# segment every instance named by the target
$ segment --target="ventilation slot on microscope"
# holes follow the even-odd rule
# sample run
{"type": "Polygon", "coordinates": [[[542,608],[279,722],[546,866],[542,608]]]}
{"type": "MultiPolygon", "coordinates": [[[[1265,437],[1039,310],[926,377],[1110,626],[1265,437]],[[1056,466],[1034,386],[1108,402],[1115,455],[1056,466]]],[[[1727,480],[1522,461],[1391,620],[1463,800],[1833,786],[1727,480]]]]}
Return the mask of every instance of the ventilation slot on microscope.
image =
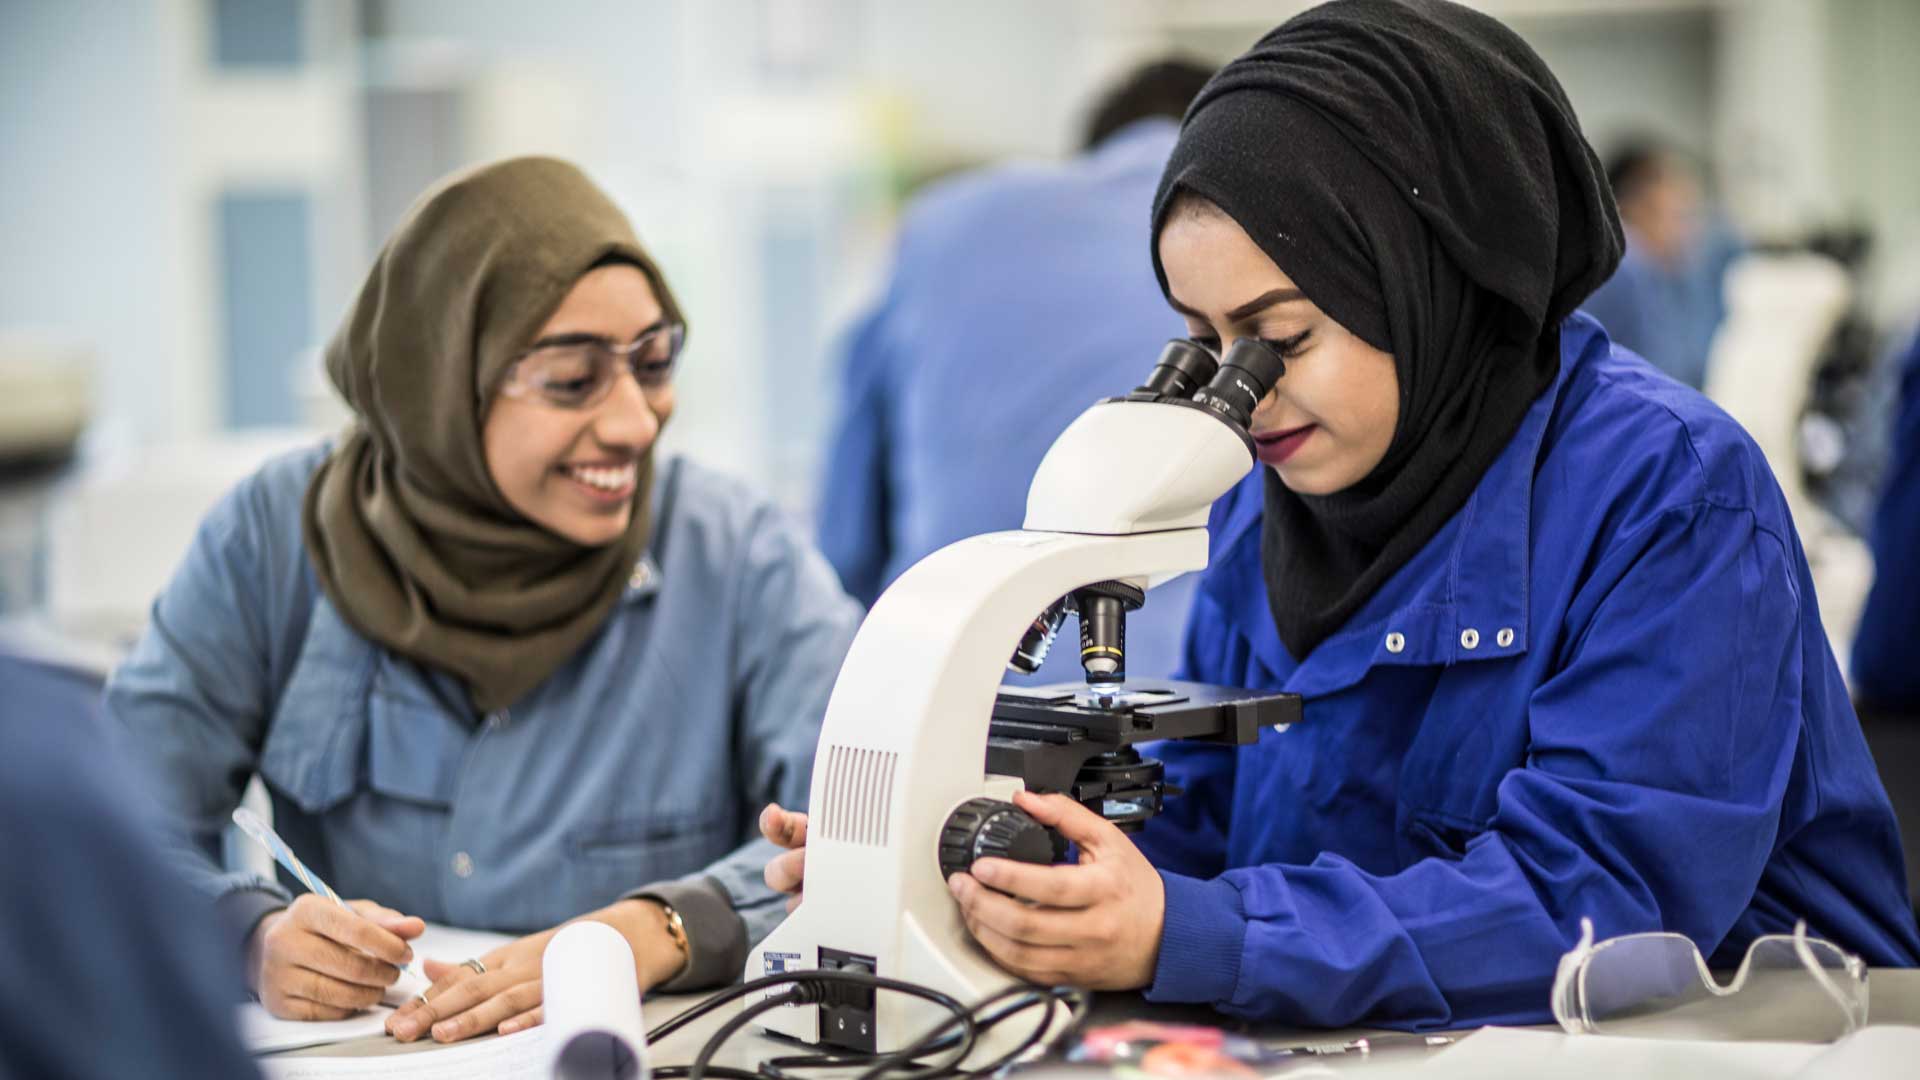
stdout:
{"type": "Polygon", "coordinates": [[[889,838],[888,814],[898,753],[832,745],[826,753],[826,805],[821,810],[821,835],[827,839],[873,846],[884,846],[889,838]]]}

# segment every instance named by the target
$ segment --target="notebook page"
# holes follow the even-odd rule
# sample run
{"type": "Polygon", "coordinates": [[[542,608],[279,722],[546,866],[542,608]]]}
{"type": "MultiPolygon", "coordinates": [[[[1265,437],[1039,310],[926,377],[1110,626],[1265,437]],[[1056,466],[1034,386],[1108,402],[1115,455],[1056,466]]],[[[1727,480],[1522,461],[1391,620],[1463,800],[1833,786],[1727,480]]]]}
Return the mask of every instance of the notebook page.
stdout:
{"type": "Polygon", "coordinates": [[[369,1080],[519,1080],[546,1076],[548,1063],[547,1032],[542,1027],[513,1034],[421,1052],[371,1056],[267,1058],[258,1062],[268,1080],[324,1080],[328,1078],[354,1077],[369,1080]]]}

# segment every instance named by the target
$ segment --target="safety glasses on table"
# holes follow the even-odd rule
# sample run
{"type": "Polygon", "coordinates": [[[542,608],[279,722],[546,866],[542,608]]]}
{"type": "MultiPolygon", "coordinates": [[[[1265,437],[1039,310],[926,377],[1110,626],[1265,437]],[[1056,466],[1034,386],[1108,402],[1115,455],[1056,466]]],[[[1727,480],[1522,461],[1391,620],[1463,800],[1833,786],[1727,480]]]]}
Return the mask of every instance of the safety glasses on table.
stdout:
{"type": "Polygon", "coordinates": [[[643,392],[653,396],[670,385],[672,374],[685,340],[685,326],[677,323],[662,323],[644,332],[629,344],[617,345],[601,338],[586,335],[568,336],[540,344],[519,356],[504,375],[498,393],[509,397],[538,399],[559,408],[590,408],[604,399],[623,368],[630,370],[643,392]]]}
{"type": "Polygon", "coordinates": [[[1552,1012],[1565,1031],[1663,1038],[1828,1042],[1867,1024],[1868,972],[1862,960],[1828,942],[1807,937],[1804,921],[1792,933],[1756,937],[1729,982],[1718,981],[1694,943],[1682,934],[1663,932],[1633,934],[1594,943],[1591,921],[1583,918],[1580,943],[1559,962],[1552,994],[1552,1012]]]}

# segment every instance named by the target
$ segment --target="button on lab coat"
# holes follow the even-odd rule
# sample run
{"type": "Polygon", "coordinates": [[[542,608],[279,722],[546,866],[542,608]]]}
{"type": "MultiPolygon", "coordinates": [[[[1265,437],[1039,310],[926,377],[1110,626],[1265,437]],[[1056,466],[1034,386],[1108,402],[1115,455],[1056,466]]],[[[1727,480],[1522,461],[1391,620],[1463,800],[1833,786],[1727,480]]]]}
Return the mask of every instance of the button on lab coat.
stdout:
{"type": "Polygon", "coordinates": [[[1796,920],[1879,966],[1920,961],[1920,938],[1907,900],[1896,826],[1819,620],[1807,564],[1778,488],[1758,448],[1724,412],[1608,341],[1596,322],[1577,314],[1562,327],[1562,370],[1462,509],[1343,628],[1302,660],[1289,655],[1276,633],[1260,568],[1261,477],[1254,473],[1211,513],[1211,563],[1199,588],[1185,643],[1186,678],[1303,694],[1304,721],[1240,748],[1160,743],[1170,780],[1188,789],[1138,837],[1165,880],[1166,917],[1150,999],[1209,1003],[1232,1014],[1333,1027],[1362,1021],[1409,1027],[1545,1021],[1554,966],[1588,916],[1600,937],[1661,929],[1685,933],[1719,966],[1733,967],[1755,935],[1791,931],[1796,920]]]}

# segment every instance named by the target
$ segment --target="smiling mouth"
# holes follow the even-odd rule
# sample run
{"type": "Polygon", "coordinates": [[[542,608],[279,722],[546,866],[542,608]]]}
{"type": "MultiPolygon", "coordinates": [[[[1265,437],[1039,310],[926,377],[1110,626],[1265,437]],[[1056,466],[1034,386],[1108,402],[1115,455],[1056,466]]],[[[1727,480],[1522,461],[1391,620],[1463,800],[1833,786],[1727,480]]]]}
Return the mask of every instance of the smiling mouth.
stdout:
{"type": "Polygon", "coordinates": [[[613,466],[595,465],[563,465],[558,471],[597,499],[616,501],[630,496],[637,485],[638,463],[630,462],[625,464],[613,466]]]}

